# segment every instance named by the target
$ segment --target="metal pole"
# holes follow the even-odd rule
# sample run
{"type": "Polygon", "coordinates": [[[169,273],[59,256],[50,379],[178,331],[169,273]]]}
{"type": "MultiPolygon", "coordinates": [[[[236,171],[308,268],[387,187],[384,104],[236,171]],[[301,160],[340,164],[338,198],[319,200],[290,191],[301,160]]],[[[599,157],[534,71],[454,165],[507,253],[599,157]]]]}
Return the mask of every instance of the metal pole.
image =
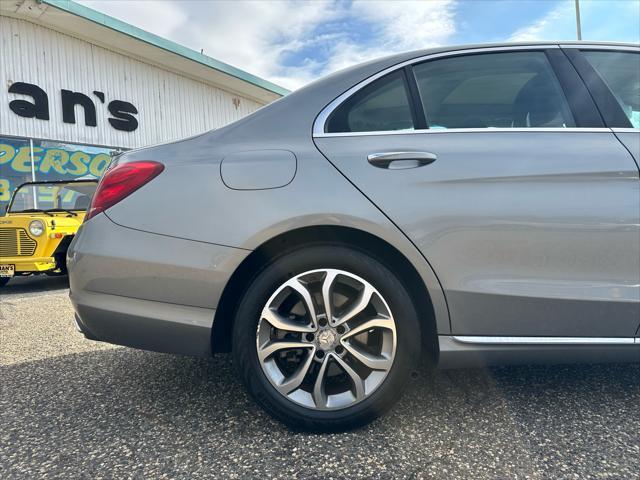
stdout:
{"type": "Polygon", "coordinates": [[[575,0],[576,20],[576,24],[577,38],[579,41],[582,40],[581,28],[580,9],[579,4],[579,0],[575,0]]]}

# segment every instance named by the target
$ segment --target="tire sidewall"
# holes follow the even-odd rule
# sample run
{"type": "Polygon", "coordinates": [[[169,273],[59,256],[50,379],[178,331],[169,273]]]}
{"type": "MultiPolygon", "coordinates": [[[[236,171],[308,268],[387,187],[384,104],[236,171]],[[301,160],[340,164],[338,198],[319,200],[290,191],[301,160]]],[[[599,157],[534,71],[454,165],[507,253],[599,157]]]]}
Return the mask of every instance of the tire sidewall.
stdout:
{"type": "Polygon", "coordinates": [[[234,323],[233,348],[235,362],[251,395],[270,413],[291,426],[320,429],[348,428],[361,425],[384,413],[399,397],[413,367],[417,364],[420,348],[420,328],[415,308],[406,289],[395,275],[381,263],[360,251],[340,245],[327,245],[309,247],[291,252],[277,259],[260,272],[250,284],[239,306],[234,323]],[[379,291],[389,306],[396,324],[396,352],[393,365],[383,383],[367,398],[349,407],[338,410],[315,410],[304,407],[284,397],[273,387],[264,373],[258,358],[256,343],[257,328],[261,312],[271,296],[284,282],[306,271],[330,268],[343,270],[365,279],[379,291]]]}

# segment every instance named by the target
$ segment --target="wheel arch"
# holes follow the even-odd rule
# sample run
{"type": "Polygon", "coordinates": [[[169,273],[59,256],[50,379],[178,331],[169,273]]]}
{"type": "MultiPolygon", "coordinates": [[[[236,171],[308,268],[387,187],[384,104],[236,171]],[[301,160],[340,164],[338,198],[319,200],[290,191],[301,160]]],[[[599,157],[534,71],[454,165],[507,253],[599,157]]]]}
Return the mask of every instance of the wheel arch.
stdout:
{"type": "MultiPolygon", "coordinates": [[[[432,361],[436,362],[438,355],[438,323],[433,302],[433,293],[427,286],[423,278],[411,261],[397,248],[378,236],[365,231],[350,227],[330,225],[318,225],[300,228],[282,233],[264,242],[243,260],[230,278],[222,293],[216,312],[212,330],[212,352],[227,352],[231,350],[231,336],[235,312],[247,286],[262,269],[276,258],[294,250],[313,244],[337,243],[356,249],[372,256],[396,273],[407,288],[416,306],[420,320],[423,346],[432,361]]],[[[434,294],[442,295],[441,290],[434,294]]]]}

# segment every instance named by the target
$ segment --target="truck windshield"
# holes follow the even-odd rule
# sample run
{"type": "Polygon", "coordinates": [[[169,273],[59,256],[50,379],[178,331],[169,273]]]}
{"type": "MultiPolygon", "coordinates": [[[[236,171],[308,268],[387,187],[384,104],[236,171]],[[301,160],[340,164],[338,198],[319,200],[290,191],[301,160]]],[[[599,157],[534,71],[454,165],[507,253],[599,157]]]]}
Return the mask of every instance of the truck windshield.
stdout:
{"type": "Polygon", "coordinates": [[[48,211],[58,211],[62,212],[67,211],[74,212],[87,210],[89,206],[91,198],[96,189],[97,185],[97,181],[75,181],[71,182],[37,183],[26,184],[21,186],[15,192],[8,210],[9,213],[48,211]]]}

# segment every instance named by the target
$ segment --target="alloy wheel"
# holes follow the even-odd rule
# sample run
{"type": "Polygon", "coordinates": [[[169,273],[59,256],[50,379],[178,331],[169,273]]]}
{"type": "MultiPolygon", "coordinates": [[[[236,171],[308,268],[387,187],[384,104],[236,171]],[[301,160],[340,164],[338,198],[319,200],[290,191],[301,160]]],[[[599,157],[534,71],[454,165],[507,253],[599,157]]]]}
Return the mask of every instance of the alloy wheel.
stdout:
{"type": "Polygon", "coordinates": [[[257,354],[262,370],[272,385],[281,395],[307,408],[325,410],[346,408],[367,398],[382,384],[393,364],[396,348],[396,326],[390,308],[381,294],[367,281],[351,273],[335,269],[317,269],[299,274],[279,286],[263,308],[257,330],[257,354]]]}

